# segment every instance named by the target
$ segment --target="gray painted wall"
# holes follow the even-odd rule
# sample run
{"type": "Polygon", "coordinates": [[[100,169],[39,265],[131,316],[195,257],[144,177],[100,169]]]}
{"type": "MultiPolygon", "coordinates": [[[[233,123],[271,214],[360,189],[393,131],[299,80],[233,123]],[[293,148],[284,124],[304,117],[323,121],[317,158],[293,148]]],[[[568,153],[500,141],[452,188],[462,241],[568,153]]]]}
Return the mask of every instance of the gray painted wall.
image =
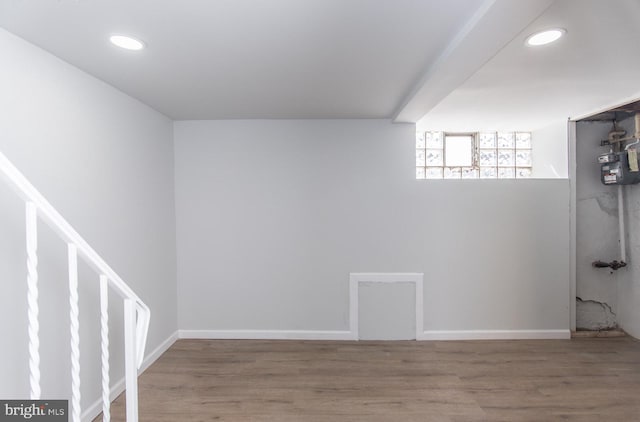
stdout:
{"type": "MultiPolygon", "coordinates": [[[[0,50],[3,58],[0,70],[0,149],[30,180],[92,246],[153,310],[147,351],[151,351],[177,330],[172,124],[166,117],[47,53],[0,29],[0,50]]],[[[28,398],[25,246],[23,203],[0,182],[0,279],[3,287],[0,302],[0,398],[28,398]]],[[[43,398],[69,398],[69,356],[68,299],[66,275],[66,246],[44,226],[40,225],[40,283],[42,370],[43,398]]],[[[83,403],[85,407],[99,397],[99,332],[98,277],[82,265],[80,269],[80,291],[83,403]]],[[[114,382],[123,374],[122,351],[121,305],[116,305],[116,295],[111,295],[113,305],[111,317],[113,367],[111,375],[114,382]]]]}
{"type": "MultiPolygon", "coordinates": [[[[415,138],[414,125],[396,125],[384,120],[312,120],[236,121],[183,121],[174,123],[178,259],[178,312],[180,329],[348,330],[348,280],[350,272],[424,272],[424,330],[569,329],[569,182],[565,179],[529,180],[438,181],[414,180],[415,138]]],[[[392,303],[385,312],[394,312],[392,303]]]]}
{"type": "MultiPolygon", "coordinates": [[[[618,322],[625,331],[635,337],[640,339],[640,185],[625,186],[625,200],[628,266],[622,270],[624,275],[618,282],[617,286],[618,300],[618,322]]],[[[629,118],[622,122],[621,126],[626,130],[629,135],[634,134],[634,118],[629,118]]]]}
{"type": "MultiPolygon", "coordinates": [[[[611,321],[610,325],[616,324],[635,337],[640,337],[640,314],[637,309],[640,302],[640,288],[637,283],[640,277],[640,236],[640,185],[624,185],[627,253],[628,267],[614,271],[592,268],[591,263],[598,259],[608,262],[620,258],[618,219],[617,186],[605,186],[600,181],[600,166],[597,162],[597,156],[608,149],[599,146],[600,141],[606,138],[612,127],[611,122],[577,122],[576,168],[577,222],[576,234],[577,276],[576,284],[577,296],[583,299],[603,303],[607,305],[598,307],[592,304],[582,318],[579,311],[576,319],[586,328],[597,328],[607,325],[607,321],[611,321]]],[[[635,130],[633,117],[620,122],[619,126],[631,136],[635,130]]]]}
{"type": "Polygon", "coordinates": [[[600,302],[608,306],[595,306],[578,303],[576,320],[578,328],[596,329],[608,325],[615,325],[616,317],[610,314],[618,315],[618,290],[619,280],[627,274],[625,269],[614,271],[592,267],[592,262],[599,260],[609,262],[615,259],[620,260],[619,252],[617,186],[605,186],[600,181],[600,165],[597,161],[598,156],[608,150],[600,145],[600,141],[606,138],[612,126],[610,122],[578,122],[576,127],[576,295],[583,300],[600,302]],[[607,313],[608,309],[610,306],[611,312],[607,313]]]}

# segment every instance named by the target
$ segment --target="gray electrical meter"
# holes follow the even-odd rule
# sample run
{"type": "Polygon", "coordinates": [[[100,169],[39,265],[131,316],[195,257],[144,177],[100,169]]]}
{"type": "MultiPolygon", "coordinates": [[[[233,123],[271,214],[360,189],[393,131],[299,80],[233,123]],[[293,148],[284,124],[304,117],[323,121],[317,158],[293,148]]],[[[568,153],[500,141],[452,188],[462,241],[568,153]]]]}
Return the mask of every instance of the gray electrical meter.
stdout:
{"type": "Polygon", "coordinates": [[[640,183],[640,171],[638,171],[638,160],[637,153],[635,149],[618,152],[614,152],[603,154],[598,157],[598,161],[601,165],[601,182],[606,185],[624,185],[640,183]]]}

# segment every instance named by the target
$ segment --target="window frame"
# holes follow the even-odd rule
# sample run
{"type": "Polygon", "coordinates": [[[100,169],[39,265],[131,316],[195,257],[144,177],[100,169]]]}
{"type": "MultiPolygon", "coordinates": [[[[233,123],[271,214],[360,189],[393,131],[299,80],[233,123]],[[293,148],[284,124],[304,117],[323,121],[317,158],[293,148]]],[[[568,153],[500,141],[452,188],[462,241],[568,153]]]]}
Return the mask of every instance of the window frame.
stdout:
{"type": "Polygon", "coordinates": [[[435,131],[416,131],[416,180],[439,180],[459,180],[463,179],[488,180],[527,179],[532,177],[533,167],[533,144],[531,131],[481,131],[471,132],[435,131]],[[471,137],[471,166],[446,166],[447,138],[452,136],[471,137]],[[480,152],[493,150],[495,154],[495,165],[489,166],[482,166],[480,162],[480,152]],[[441,150],[442,165],[428,165],[428,154],[429,150],[441,150]],[[500,165],[500,151],[511,151],[513,155],[510,165],[500,165]],[[489,134],[493,136],[494,144],[491,148],[481,147],[480,136],[489,134]],[[528,151],[529,159],[529,165],[518,165],[518,151],[528,151]],[[429,138],[434,136],[442,137],[442,148],[428,147],[429,138]],[[512,139],[512,147],[500,147],[500,138],[508,133],[512,139]],[[482,169],[494,169],[495,176],[489,177],[482,177],[482,169]],[[518,147],[520,135],[527,135],[528,140],[525,146],[518,147]],[[424,155],[423,165],[418,165],[418,155],[421,150],[424,155]],[[418,141],[420,135],[423,140],[423,147],[418,149],[418,141]],[[501,172],[509,171],[512,176],[500,176],[501,172]],[[458,177],[450,177],[451,171],[459,173],[458,177]],[[469,170],[473,172],[472,177],[464,177],[470,174],[469,170]],[[522,176],[523,169],[527,175],[522,176]],[[433,169],[437,169],[434,173],[433,169]]]}
{"type": "Polygon", "coordinates": [[[476,153],[477,147],[477,142],[476,138],[477,133],[469,132],[443,132],[443,168],[469,168],[467,167],[475,168],[477,161],[476,153]],[[471,166],[451,166],[447,165],[447,136],[456,137],[471,137],[471,166]]]}

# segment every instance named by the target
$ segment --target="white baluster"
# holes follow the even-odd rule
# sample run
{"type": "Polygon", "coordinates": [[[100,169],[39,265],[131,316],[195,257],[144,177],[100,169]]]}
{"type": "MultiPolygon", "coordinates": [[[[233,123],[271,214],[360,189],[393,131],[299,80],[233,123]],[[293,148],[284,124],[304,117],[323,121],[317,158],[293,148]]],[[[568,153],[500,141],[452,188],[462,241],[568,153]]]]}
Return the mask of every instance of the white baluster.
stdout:
{"type": "Polygon", "coordinates": [[[38,316],[39,312],[38,299],[38,277],[37,266],[38,262],[37,251],[37,210],[36,205],[32,202],[26,202],[26,239],[27,261],[27,282],[28,322],[29,350],[29,366],[30,396],[31,400],[39,400],[41,395],[40,380],[39,332],[39,323],[38,316]]]}
{"type": "Polygon", "coordinates": [[[80,401],[81,397],[80,386],[80,352],[79,329],[79,309],[78,284],[77,247],[73,244],[68,244],[69,287],[70,293],[70,323],[71,345],[71,379],[72,383],[71,418],[72,422],[80,422],[80,401]]]}
{"type": "Polygon", "coordinates": [[[103,412],[103,422],[110,422],[110,390],[109,367],[109,350],[108,305],[108,278],[104,275],[100,275],[100,282],[101,328],[101,344],[102,376],[102,390],[103,412]]]}
{"type": "MultiPolygon", "coordinates": [[[[125,341],[127,421],[138,422],[138,394],[137,381],[138,369],[142,364],[149,325],[150,313],[149,309],[134,292],[91,247],[7,158],[0,151],[0,177],[25,199],[26,250],[27,254],[27,279],[29,378],[30,399],[41,400],[40,372],[39,329],[37,231],[40,220],[49,225],[68,245],[69,258],[70,314],[72,385],[71,420],[77,422],[81,419],[79,314],[77,253],[79,249],[89,265],[101,275],[101,290],[107,286],[125,298],[125,341]]],[[[101,322],[103,373],[103,390],[109,393],[109,368],[107,294],[101,296],[101,305],[106,309],[101,315],[101,322]]],[[[105,420],[109,420],[109,404],[110,394],[104,400],[106,405],[103,410],[105,420]]]]}
{"type": "Polygon", "coordinates": [[[138,374],[137,369],[136,332],[136,304],[134,300],[125,298],[124,303],[125,359],[126,401],[126,418],[127,422],[138,422],[138,393],[137,378],[138,374]]]}

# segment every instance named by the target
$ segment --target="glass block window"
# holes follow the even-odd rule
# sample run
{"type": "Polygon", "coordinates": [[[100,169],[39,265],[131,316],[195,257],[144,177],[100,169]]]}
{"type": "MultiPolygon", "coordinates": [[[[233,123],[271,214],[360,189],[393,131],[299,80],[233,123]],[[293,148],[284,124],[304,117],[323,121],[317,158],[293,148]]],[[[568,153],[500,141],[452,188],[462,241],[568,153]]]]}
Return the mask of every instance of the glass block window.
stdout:
{"type": "Polygon", "coordinates": [[[416,133],[416,179],[501,179],[530,178],[532,173],[532,158],[531,149],[532,141],[530,132],[487,132],[465,133],[451,133],[432,131],[416,133]]]}

